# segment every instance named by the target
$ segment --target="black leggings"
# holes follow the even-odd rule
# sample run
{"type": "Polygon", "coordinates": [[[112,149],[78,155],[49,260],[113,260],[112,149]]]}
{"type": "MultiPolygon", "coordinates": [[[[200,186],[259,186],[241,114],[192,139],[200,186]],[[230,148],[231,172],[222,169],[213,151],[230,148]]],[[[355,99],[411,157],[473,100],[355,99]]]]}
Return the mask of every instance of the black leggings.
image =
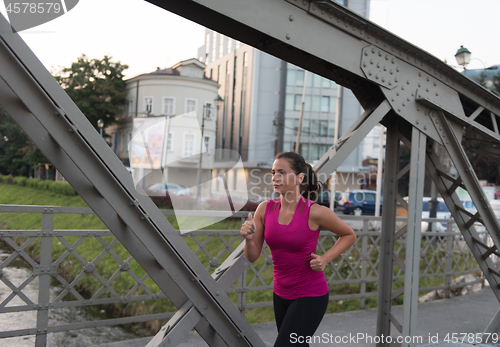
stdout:
{"type": "Polygon", "coordinates": [[[273,299],[275,316],[278,332],[278,337],[273,347],[298,346],[310,346],[306,342],[306,338],[313,335],[317,329],[326,311],[329,299],[329,294],[317,297],[304,297],[293,300],[286,300],[273,293],[273,299]]]}

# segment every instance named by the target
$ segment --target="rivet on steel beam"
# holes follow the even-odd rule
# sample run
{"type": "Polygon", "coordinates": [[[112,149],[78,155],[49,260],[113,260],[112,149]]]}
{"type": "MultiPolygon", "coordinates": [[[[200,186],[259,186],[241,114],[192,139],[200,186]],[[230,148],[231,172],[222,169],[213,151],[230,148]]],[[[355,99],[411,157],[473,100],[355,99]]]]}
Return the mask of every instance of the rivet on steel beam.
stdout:
{"type": "Polygon", "coordinates": [[[372,58],[370,61],[370,65],[371,63],[373,65],[374,62],[372,58]]]}
{"type": "Polygon", "coordinates": [[[400,71],[399,67],[396,67],[396,71],[399,72],[400,71]]]}
{"type": "Polygon", "coordinates": [[[385,55],[385,59],[388,60],[389,60],[389,56],[387,55],[385,55]]]}
{"type": "Polygon", "coordinates": [[[315,11],[316,9],[316,7],[314,6],[312,6],[312,10],[315,11]]]}
{"type": "Polygon", "coordinates": [[[294,20],[293,15],[290,15],[289,18],[290,21],[293,21],[294,20]]]}
{"type": "Polygon", "coordinates": [[[286,39],[289,40],[290,40],[291,36],[288,34],[286,34],[286,39]]]}
{"type": "Polygon", "coordinates": [[[425,79],[428,81],[430,81],[430,78],[428,77],[425,79]]]}
{"type": "Polygon", "coordinates": [[[367,65],[367,63],[365,62],[363,62],[363,67],[366,67],[367,65]]]}
{"type": "Polygon", "coordinates": [[[391,100],[393,103],[395,99],[393,98],[391,98],[391,100]]]}
{"type": "Polygon", "coordinates": [[[376,64],[377,68],[380,68],[380,63],[378,63],[376,64]]]}
{"type": "Polygon", "coordinates": [[[368,51],[365,50],[364,55],[367,56],[368,56],[368,51]]]}
{"type": "Polygon", "coordinates": [[[396,92],[396,96],[399,96],[399,92],[396,92]]]}
{"type": "Polygon", "coordinates": [[[420,109],[421,108],[417,107],[417,111],[420,111],[420,109]]]}
{"type": "Polygon", "coordinates": [[[383,68],[383,71],[387,71],[387,67],[385,65],[383,68]]]}
{"type": "Polygon", "coordinates": [[[331,13],[329,16],[329,19],[333,19],[333,15],[331,13]]]}
{"type": "Polygon", "coordinates": [[[436,92],[436,96],[439,96],[439,94],[440,93],[436,92]]]}
{"type": "MultiPolygon", "coordinates": [[[[404,86],[401,86],[401,89],[404,90],[405,89],[404,86]]],[[[394,80],[397,82],[397,79],[394,80]]]]}
{"type": "Polygon", "coordinates": [[[427,130],[427,128],[428,127],[424,126],[424,130],[427,130]]]}
{"type": "Polygon", "coordinates": [[[401,112],[401,110],[402,109],[398,108],[398,112],[401,112]]]}
{"type": "Polygon", "coordinates": [[[426,88],[426,92],[429,92],[429,88],[426,88]]]}
{"type": "Polygon", "coordinates": [[[392,85],[392,81],[389,81],[388,84],[391,85],[392,85]]]}
{"type": "Polygon", "coordinates": [[[402,106],[405,107],[405,103],[402,103],[402,106]]]}
{"type": "Polygon", "coordinates": [[[304,0],[302,3],[303,5],[307,5],[308,3],[308,2],[304,0]]]}
{"type": "Polygon", "coordinates": [[[372,72],[370,71],[368,72],[369,76],[372,76],[372,72]]]}
{"type": "Polygon", "coordinates": [[[391,68],[390,73],[392,75],[394,73],[392,69],[391,68]]]}
{"type": "Polygon", "coordinates": [[[375,48],[372,47],[371,51],[374,55],[375,51],[375,48]]]}
{"type": "Polygon", "coordinates": [[[385,78],[382,78],[382,82],[385,82],[385,78]]]}
{"type": "Polygon", "coordinates": [[[420,71],[418,74],[419,77],[422,77],[422,73],[420,71]]]}
{"type": "Polygon", "coordinates": [[[419,120],[416,120],[416,124],[419,124],[419,120]]]}
{"type": "Polygon", "coordinates": [[[379,57],[383,56],[382,55],[382,52],[380,50],[378,53],[379,57]]]}

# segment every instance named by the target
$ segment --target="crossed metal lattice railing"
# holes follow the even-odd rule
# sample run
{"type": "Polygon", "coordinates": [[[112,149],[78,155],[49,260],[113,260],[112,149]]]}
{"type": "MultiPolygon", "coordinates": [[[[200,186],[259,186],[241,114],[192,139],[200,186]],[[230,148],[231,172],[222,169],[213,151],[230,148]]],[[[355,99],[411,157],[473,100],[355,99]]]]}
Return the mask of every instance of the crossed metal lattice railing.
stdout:
{"type": "MultiPolygon", "coordinates": [[[[6,291],[0,304],[0,313],[31,311],[38,311],[37,327],[25,327],[14,331],[0,331],[0,338],[45,334],[60,331],[172,318],[175,308],[172,304],[170,312],[54,326],[49,326],[49,317],[40,313],[67,307],[83,307],[93,305],[123,304],[163,299],[168,300],[128,252],[108,230],[57,230],[53,228],[54,214],[61,213],[93,214],[92,210],[84,208],[9,206],[0,206],[0,212],[18,212],[43,213],[42,230],[0,230],[0,238],[10,253],[0,265],[0,274],[20,260],[33,272],[19,284],[15,284],[6,276],[0,277],[6,291]],[[30,298],[22,291],[37,278],[40,278],[38,298],[30,298]],[[57,294],[48,299],[43,295],[55,287],[59,289],[57,294]],[[92,255],[82,253],[84,249],[93,249],[92,255]],[[21,299],[22,304],[12,304],[15,297],[21,299]],[[90,281],[94,289],[89,293],[88,288],[90,281]],[[53,281],[41,281],[42,277],[53,281]]],[[[357,231],[358,239],[354,245],[339,258],[328,265],[325,274],[334,294],[330,296],[331,300],[359,299],[359,309],[367,307],[366,299],[377,297],[377,283],[379,279],[379,261],[381,233],[373,227],[374,223],[380,225],[380,218],[340,216],[344,219],[355,220],[360,226],[357,231]]],[[[477,272],[479,268],[459,232],[453,231],[453,223],[449,220],[447,233],[427,232],[422,234],[420,277],[444,277],[441,285],[420,288],[421,292],[443,288],[448,294],[451,289],[462,285],[452,285],[451,280],[453,276],[477,272]]],[[[270,295],[263,295],[272,290],[272,260],[269,250],[265,248],[259,260],[250,266],[226,292],[233,293],[233,301],[240,311],[271,306],[270,295]]],[[[211,274],[231,254],[241,242],[238,230],[199,230],[186,234],[183,238],[211,274]]],[[[328,231],[321,231],[317,253],[325,252],[336,241],[336,236],[328,231]]],[[[397,258],[404,259],[405,243],[403,239],[394,247],[397,258]]],[[[394,269],[394,281],[403,281],[405,272],[396,265],[394,269]]],[[[234,215],[242,219],[246,217],[246,212],[234,215]]],[[[482,277],[466,284],[482,282],[482,277]]],[[[483,231],[484,242],[488,243],[487,234],[483,231]]],[[[165,215],[173,215],[173,211],[164,211],[165,215]]]]}

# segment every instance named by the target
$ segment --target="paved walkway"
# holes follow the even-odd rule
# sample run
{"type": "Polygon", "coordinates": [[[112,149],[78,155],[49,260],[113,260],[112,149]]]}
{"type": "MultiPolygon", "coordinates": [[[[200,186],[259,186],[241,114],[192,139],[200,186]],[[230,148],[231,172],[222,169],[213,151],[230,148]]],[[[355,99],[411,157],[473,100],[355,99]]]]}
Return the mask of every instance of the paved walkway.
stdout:
{"type": "MultiPolygon", "coordinates": [[[[464,296],[424,303],[419,305],[417,335],[421,340],[415,342],[419,345],[443,346],[436,343],[446,338],[446,334],[457,333],[481,333],[498,310],[500,305],[490,288],[486,288],[478,292],[464,296]]],[[[375,338],[377,314],[376,308],[367,310],[353,311],[326,315],[316,333],[317,343],[310,343],[313,347],[340,346],[376,346],[369,340],[375,338]]],[[[253,327],[267,345],[272,347],[277,334],[275,323],[254,324],[253,327]]],[[[140,339],[106,344],[98,347],[145,347],[151,338],[140,339]]],[[[178,347],[195,347],[208,345],[193,330],[178,347]]],[[[392,313],[398,318],[402,317],[402,306],[395,306],[392,313]]],[[[396,329],[392,327],[391,331],[396,338],[396,329]]],[[[464,344],[454,344],[454,346],[464,346],[464,344]]]]}

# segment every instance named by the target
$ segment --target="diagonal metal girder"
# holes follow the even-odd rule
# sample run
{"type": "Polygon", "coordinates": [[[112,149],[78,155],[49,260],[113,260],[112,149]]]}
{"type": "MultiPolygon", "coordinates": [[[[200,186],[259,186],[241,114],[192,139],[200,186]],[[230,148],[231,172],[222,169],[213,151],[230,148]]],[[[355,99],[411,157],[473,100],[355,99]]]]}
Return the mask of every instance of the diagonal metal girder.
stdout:
{"type": "Polygon", "coordinates": [[[338,141],[337,144],[335,144],[323,155],[313,167],[319,177],[327,177],[341,165],[342,163],[365,138],[372,129],[375,126],[380,123],[391,109],[391,108],[388,102],[384,100],[380,105],[373,109],[367,109],[350,128],[338,141]]]}
{"type": "MultiPolygon", "coordinates": [[[[110,148],[100,137],[86,118],[35,56],[2,16],[0,24],[0,103],[70,183],[170,299],[177,308],[189,301],[228,346],[263,346],[262,341],[227,296],[221,286],[213,279],[176,231],[151,201],[147,195],[135,188],[130,175],[110,148]]],[[[213,339],[205,330],[198,333],[208,341],[213,339]]]]}
{"type": "MultiPolygon", "coordinates": [[[[196,309],[191,302],[187,301],[176,313],[148,344],[147,347],[166,346],[174,346],[181,342],[186,335],[190,331],[194,328],[198,331],[207,331],[207,336],[211,333],[207,322],[196,309]]],[[[221,265],[214,272],[212,276],[222,287],[226,291],[246,269],[249,263],[244,254],[244,248],[245,242],[242,242],[221,265]]],[[[212,346],[225,346],[218,335],[213,334],[213,338],[210,344],[212,346]]]]}

